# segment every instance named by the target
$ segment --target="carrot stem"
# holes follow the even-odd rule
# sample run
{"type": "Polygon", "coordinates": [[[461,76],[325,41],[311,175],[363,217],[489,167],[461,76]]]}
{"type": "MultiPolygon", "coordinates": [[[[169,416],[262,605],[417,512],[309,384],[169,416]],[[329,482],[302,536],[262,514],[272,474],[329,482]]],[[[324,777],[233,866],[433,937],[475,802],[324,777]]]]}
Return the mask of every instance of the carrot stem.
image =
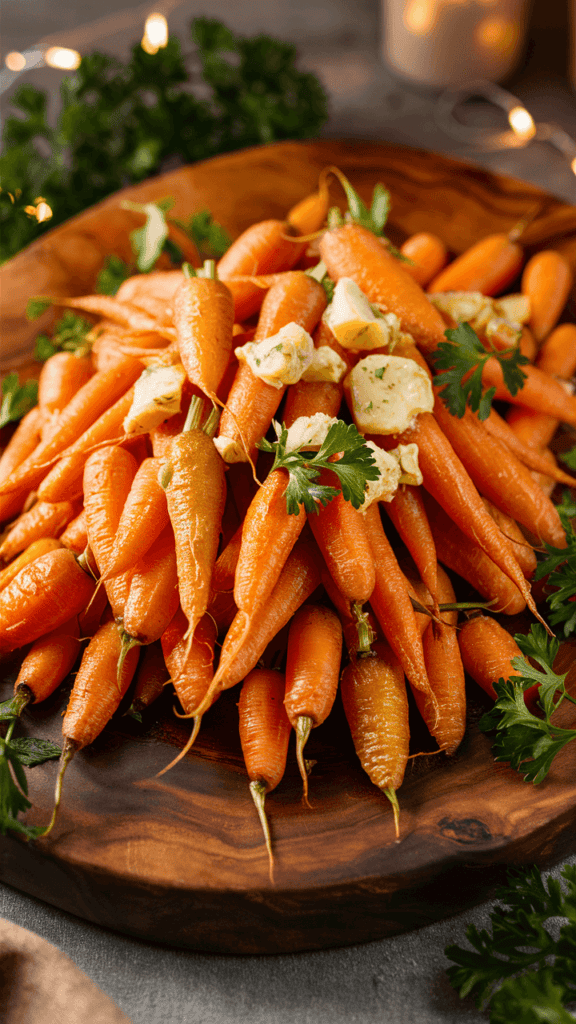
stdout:
{"type": "Polygon", "coordinates": [[[137,646],[141,646],[142,642],[129,634],[125,630],[121,630],[121,648],[117,666],[117,680],[119,691],[121,688],[122,676],[126,657],[131,649],[137,646]]]}
{"type": "Polygon", "coordinates": [[[362,603],[358,601],[354,601],[351,606],[352,613],[357,623],[358,643],[356,654],[361,657],[366,656],[372,653],[371,644],[375,637],[374,632],[370,626],[368,614],[363,609],[362,603]]]}
{"type": "Polygon", "coordinates": [[[264,835],[269,858],[269,875],[271,883],[274,884],[274,859],[273,855],[270,831],[264,805],[267,786],[266,781],[252,781],[249,785],[250,790],[260,821],[264,835]]]}

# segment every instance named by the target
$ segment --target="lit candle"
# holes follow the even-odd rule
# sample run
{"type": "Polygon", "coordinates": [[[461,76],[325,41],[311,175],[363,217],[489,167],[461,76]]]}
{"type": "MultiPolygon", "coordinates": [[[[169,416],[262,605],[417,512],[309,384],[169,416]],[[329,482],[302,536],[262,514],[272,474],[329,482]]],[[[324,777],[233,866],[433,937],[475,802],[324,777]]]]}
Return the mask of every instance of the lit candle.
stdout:
{"type": "Polygon", "coordinates": [[[524,0],[383,0],[383,57],[394,72],[421,84],[441,88],[476,79],[499,81],[512,71],[521,53],[525,34],[528,3],[524,0]]]}

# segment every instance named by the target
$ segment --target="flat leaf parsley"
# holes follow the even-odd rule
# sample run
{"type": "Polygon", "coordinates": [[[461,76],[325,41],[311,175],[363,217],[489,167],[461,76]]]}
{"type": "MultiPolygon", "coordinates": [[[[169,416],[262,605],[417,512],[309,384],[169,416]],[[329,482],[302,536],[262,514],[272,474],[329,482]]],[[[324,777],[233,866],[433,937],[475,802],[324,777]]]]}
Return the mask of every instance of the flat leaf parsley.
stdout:
{"type": "Polygon", "coordinates": [[[278,439],[275,443],[262,439],[258,444],[259,449],[275,454],[275,460],[271,471],[282,467],[289,472],[289,481],[285,494],[288,513],[298,515],[301,503],[307,512],[318,512],[320,504],[325,506],[340,492],[337,488],[317,483],[321,469],[328,469],[338,477],[344,499],[350,501],[354,508],[359,508],[364,501],[366,482],[380,478],[380,473],[372,453],[365,443],[363,437],[354,425],[338,420],[330,428],[318,452],[312,451],[304,445],[292,451],[286,452],[288,430],[285,425],[273,424],[278,439]],[[329,462],[330,458],[338,453],[343,453],[337,462],[329,462]]]}
{"type": "Polygon", "coordinates": [[[513,396],[522,388],[526,376],[519,367],[529,362],[516,346],[502,351],[486,349],[469,323],[463,322],[455,328],[446,330],[445,335],[448,340],[439,344],[431,358],[437,374],[432,383],[439,388],[440,397],[451,413],[459,418],[463,417],[467,403],[481,421],[488,417],[496,388],[493,387],[482,393],[482,371],[488,358],[496,358],[502,368],[504,383],[513,396]]]}

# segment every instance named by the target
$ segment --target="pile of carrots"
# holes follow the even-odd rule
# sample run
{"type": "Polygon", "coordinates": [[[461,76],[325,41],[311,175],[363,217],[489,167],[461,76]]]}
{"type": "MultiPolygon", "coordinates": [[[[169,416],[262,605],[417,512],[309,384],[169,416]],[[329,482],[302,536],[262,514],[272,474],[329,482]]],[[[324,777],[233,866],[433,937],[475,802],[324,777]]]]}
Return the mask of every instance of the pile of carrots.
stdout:
{"type": "MultiPolygon", "coordinates": [[[[512,616],[527,607],[539,617],[529,584],[541,542],[564,547],[565,533],[550,495],[555,483],[576,483],[557,464],[548,447],[560,420],[576,426],[576,399],[564,383],[576,371],[576,325],[559,322],[572,284],[571,268],[557,251],[539,252],[528,260],[515,233],[491,235],[451,262],[440,238],[422,232],[407,239],[398,256],[385,241],[350,219],[325,229],[330,202],[324,174],[318,190],[280,219],[253,224],[203,276],[161,270],[127,279],[115,297],[96,295],[54,301],[93,318],[91,355],[57,352],[41,368],[38,405],[19,423],[0,460],[0,521],[6,524],[0,545],[0,655],[24,648],[15,691],[21,706],[46,699],[80,661],[63,723],[63,749],[56,804],[66,763],[100,734],[131,687],[130,707],[141,714],[171,680],[184,717],[192,719],[188,750],[221,691],[242,683],[238,705],[240,737],[252,794],[260,815],[272,866],[272,842],[263,799],[283,778],[292,728],[307,804],[310,766],[304,755],[308,736],[328,717],[340,685],[344,708],[361,765],[391,801],[399,836],[399,790],[409,756],[407,679],[418,709],[440,750],[453,755],[465,732],[465,671],[494,698],[493,682],[514,673],[509,663],[520,651],[499,621],[484,613],[459,622],[454,583],[459,576],[474,587],[491,611],[512,616]],[[276,419],[289,425],[319,412],[347,419],[342,382],[303,382],[275,388],[234,357],[234,346],[267,339],[293,321],[312,334],[316,347],[331,346],[351,368],[362,353],[343,349],[321,318],[328,303],[325,287],[307,271],[321,257],[331,282],[352,277],[371,303],[398,316],[404,336],[393,352],[426,367],[448,324],[425,292],[468,291],[501,296],[517,278],[532,310],[520,344],[531,359],[524,387],[514,396],[506,391],[498,361],[486,362],[483,383],[511,405],[504,419],[493,410],[483,423],[469,410],[458,420],[436,399],[434,413],[421,413],[401,437],[372,436],[378,447],[417,443],[424,486],[401,485],[391,502],[373,503],[364,514],[339,494],[316,514],[287,514],[285,468],[269,472],[269,457],[256,447],[276,419]],[[146,367],[182,365],[186,374],[181,411],[144,433],[125,433],[123,424],[132,403],[135,383],[146,367]],[[260,667],[268,647],[289,624],[283,671],[260,667]],[[227,466],[216,443],[220,437],[234,445],[239,459],[227,466]]],[[[333,473],[325,470],[321,483],[339,484],[333,473]]]]}

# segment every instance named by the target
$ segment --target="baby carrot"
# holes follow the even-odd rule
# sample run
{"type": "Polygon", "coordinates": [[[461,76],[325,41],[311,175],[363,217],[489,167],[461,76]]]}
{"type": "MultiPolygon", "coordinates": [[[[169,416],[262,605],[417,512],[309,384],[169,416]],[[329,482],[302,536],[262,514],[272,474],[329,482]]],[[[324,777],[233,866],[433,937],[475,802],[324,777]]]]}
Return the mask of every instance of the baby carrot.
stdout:
{"type": "Polygon", "coordinates": [[[251,225],[235,240],[219,262],[217,268],[218,277],[222,281],[227,282],[234,299],[235,321],[240,322],[246,319],[258,310],[262,304],[263,292],[257,285],[249,281],[236,282],[229,279],[239,276],[257,276],[290,269],[298,260],[305,246],[296,235],[291,239],[292,228],[278,220],[267,220],[251,225]]]}
{"type": "Polygon", "coordinates": [[[63,546],[63,542],[59,539],[51,538],[43,538],[34,541],[19,555],[8,565],[0,571],[0,590],[9,584],[22,568],[48,552],[54,550],[63,546]]]}
{"type": "Polygon", "coordinates": [[[325,168],[320,174],[318,190],[307,196],[290,209],[286,217],[286,222],[297,234],[306,236],[312,234],[320,229],[326,220],[330,200],[327,179],[331,172],[329,168],[325,168]]]}
{"type": "Polygon", "coordinates": [[[283,703],[285,684],[284,675],[272,670],[255,669],[245,679],[238,704],[240,741],[250,785],[250,791],[256,807],[264,833],[269,860],[270,882],[274,883],[273,872],[274,862],[270,832],[264,808],[265,796],[278,785],[284,774],[291,728],[283,703]]]}
{"type": "Polygon", "coordinates": [[[531,257],[524,269],[521,285],[522,293],[529,297],[531,310],[529,324],[537,342],[542,342],[556,325],[568,298],[574,280],[572,270],[567,260],[556,250],[542,250],[531,257]]]}
{"type": "Polygon", "coordinates": [[[72,352],[57,352],[45,362],[40,374],[38,382],[38,403],[43,415],[42,439],[44,439],[53,431],[57,421],[57,414],[63,410],[74,395],[92,376],[94,372],[90,356],[79,356],[72,352]]]}
{"type": "Polygon", "coordinates": [[[492,699],[497,700],[493,684],[500,679],[506,679],[520,674],[511,665],[512,658],[522,657],[522,653],[516,642],[507,630],[491,617],[479,614],[471,618],[463,624],[458,632],[458,639],[465,670],[492,699]]]}
{"type": "MultiPolygon", "coordinates": [[[[214,277],[202,278],[194,276],[183,280],[174,297],[173,304],[178,351],[189,380],[210,398],[214,398],[228,365],[232,348],[234,316],[233,300],[230,291],[223,282],[214,277]]],[[[213,270],[214,264],[208,260],[213,270]]]]}
{"type": "Polygon", "coordinates": [[[26,549],[33,542],[40,539],[56,537],[79,512],[78,503],[64,502],[53,504],[40,501],[35,503],[29,511],[22,514],[10,530],[0,546],[0,558],[8,561],[26,549]]]}
{"type": "Polygon", "coordinates": [[[81,612],[88,603],[94,591],[94,582],[91,576],[81,568],[72,552],[61,547],[50,551],[24,566],[11,582],[0,591],[0,655],[32,642],[81,612]]]}
{"type": "Polygon", "coordinates": [[[342,651],[342,628],[338,617],[330,608],[320,605],[306,604],[297,611],[290,626],[287,651],[285,707],[288,718],[296,733],[296,755],[303,783],[303,800],[308,803],[308,773],[304,758],[304,749],[312,729],[322,724],[331,711],[337,692],[342,651]]]}
{"type": "Polygon", "coordinates": [[[78,555],[82,554],[88,543],[84,508],[79,515],[68,524],[66,528],[60,536],[59,541],[62,545],[68,548],[78,555]]]}
{"type": "Polygon", "coordinates": [[[434,601],[438,604],[437,589],[437,563],[435,546],[420,488],[415,486],[403,485],[397,490],[391,502],[381,502],[382,506],[390,518],[413,558],[423,581],[428,588],[434,601]]]}
{"type": "Polygon", "coordinates": [[[127,642],[125,648],[136,642],[145,645],[160,639],[176,613],[179,604],[178,581],[173,529],[169,523],[141,559],[135,564],[128,595],[124,610],[123,627],[127,642]]]}
{"type": "Polygon", "coordinates": [[[135,332],[155,332],[171,341],[175,336],[174,329],[162,326],[153,318],[137,307],[113,297],[105,295],[89,295],[80,297],[68,298],[59,297],[53,300],[56,305],[79,309],[112,321],[135,332]]]}
{"type": "Polygon", "coordinates": [[[522,247],[502,232],[484,237],[469,248],[439,273],[429,284],[429,292],[466,291],[476,291],[488,296],[498,295],[504,292],[520,272],[523,262],[524,256],[522,247]]]}
{"type": "Polygon", "coordinates": [[[42,413],[39,406],[35,406],[21,419],[4,450],[0,458],[0,482],[9,477],[13,470],[17,468],[36,448],[40,440],[42,421],[42,413]]]}
{"type": "Polygon", "coordinates": [[[14,694],[20,699],[22,707],[29,703],[37,703],[46,699],[52,694],[73,668],[80,651],[80,634],[78,620],[75,616],[35,641],[22,662],[19,673],[14,685],[14,694]]]}
{"type": "Polygon", "coordinates": [[[227,630],[230,626],[237,611],[233,595],[235,573],[241,546],[242,534],[242,523],[240,525],[217,559],[212,573],[210,601],[208,608],[208,613],[215,623],[219,633],[227,630]]]}
{"type": "Polygon", "coordinates": [[[524,365],[522,371],[525,375],[523,386],[513,396],[505,385],[501,365],[495,358],[488,358],[485,363],[482,372],[482,383],[485,388],[495,387],[495,398],[510,402],[535,411],[544,413],[570,425],[576,425],[576,397],[568,393],[560,381],[556,380],[547,373],[542,372],[537,366],[524,365]]]}
{"type": "Polygon", "coordinates": [[[130,303],[143,295],[151,295],[168,303],[172,300],[176,291],[182,280],[182,270],[171,270],[169,271],[155,271],[145,274],[137,274],[126,279],[120,286],[116,294],[116,300],[125,303],[130,303]]]}
{"type": "Polygon", "coordinates": [[[505,537],[509,540],[513,552],[526,578],[529,579],[533,576],[536,569],[537,562],[533,547],[528,542],[515,520],[502,511],[484,497],[483,502],[487,510],[498,526],[505,537]]]}
{"type": "Polygon", "coordinates": [[[135,685],[130,707],[126,713],[141,721],[143,712],[160,697],[165,686],[169,681],[169,674],[165,662],[160,642],[155,642],[145,647],[141,656],[136,675],[135,685]]]}
{"type": "Polygon", "coordinates": [[[116,530],[137,469],[136,461],[130,453],[121,447],[107,446],[94,452],[88,457],[84,471],[84,507],[88,539],[101,575],[105,574],[114,551],[116,530]]]}
{"type": "Polygon", "coordinates": [[[377,643],[375,647],[375,657],[350,662],[342,674],[341,689],[344,708],[356,752],[364,769],[373,783],[383,791],[393,806],[396,838],[399,838],[399,810],[396,791],[402,783],[408,758],[409,744],[408,703],[403,673],[399,663],[386,643],[377,643]]]}
{"type": "Polygon", "coordinates": [[[429,232],[419,232],[407,238],[400,248],[400,253],[411,261],[404,264],[406,270],[422,288],[426,288],[430,281],[438,275],[448,261],[448,255],[446,247],[439,237],[429,232]]]}
{"type": "MultiPolygon", "coordinates": [[[[441,622],[430,624],[422,638],[426,668],[432,691],[437,701],[437,712],[428,699],[421,691],[413,691],[417,706],[439,747],[447,754],[454,754],[464,735],[466,720],[465,676],[459,649],[456,626],[459,613],[455,610],[441,612],[441,622]]],[[[442,568],[438,565],[438,594],[440,603],[445,604],[455,603],[456,597],[449,578],[442,568]]]]}
{"type": "MultiPolygon", "coordinates": [[[[535,364],[541,371],[563,379],[569,380],[576,370],[576,325],[568,322],[555,328],[548,336],[542,345],[535,364]]],[[[512,407],[508,411],[506,418],[516,436],[526,445],[534,449],[544,448],[549,444],[557,429],[559,421],[555,416],[516,407],[512,407]]]]}
{"type": "MultiPolygon", "coordinates": [[[[486,420],[482,421],[484,428],[504,446],[510,450],[524,465],[536,472],[545,474],[557,482],[563,483],[568,486],[576,486],[576,480],[555,465],[550,463],[546,456],[533,447],[529,447],[529,442],[525,442],[523,434],[516,432],[515,425],[516,421],[510,418],[510,424],[514,424],[514,428],[492,408],[486,420]]],[[[558,421],[539,414],[521,410],[517,408],[514,412],[519,412],[521,417],[527,416],[529,422],[533,418],[540,420],[540,436],[544,441],[544,447],[554,434],[558,425],[558,421]],[[550,437],[546,440],[550,423],[554,428],[550,437]]]]}
{"type": "Polygon", "coordinates": [[[159,474],[162,464],[160,460],[150,456],[144,460],[138,468],[121,514],[115,538],[114,549],[107,570],[108,577],[125,571],[136,564],[146,553],[169,523],[169,517],[165,491],[159,481],[159,474]]]}

